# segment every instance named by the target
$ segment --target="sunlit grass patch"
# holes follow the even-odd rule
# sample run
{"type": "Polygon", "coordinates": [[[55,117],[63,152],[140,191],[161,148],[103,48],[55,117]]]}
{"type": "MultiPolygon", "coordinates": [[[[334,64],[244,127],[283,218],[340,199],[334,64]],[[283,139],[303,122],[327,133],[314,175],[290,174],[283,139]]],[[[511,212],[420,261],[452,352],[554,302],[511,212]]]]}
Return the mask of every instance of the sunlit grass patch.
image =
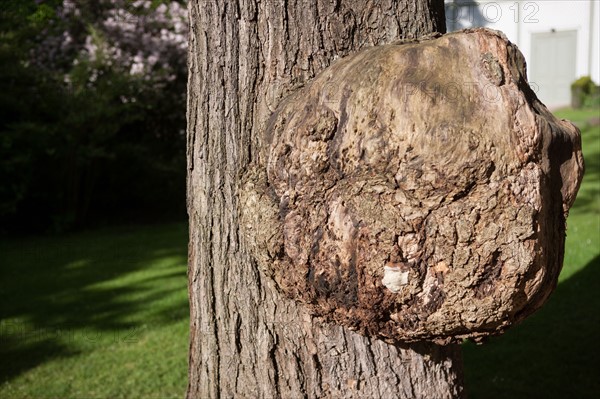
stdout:
{"type": "Polygon", "coordinates": [[[109,229],[66,236],[12,240],[0,243],[1,284],[0,335],[2,342],[0,349],[0,397],[81,398],[151,398],[182,397],[186,386],[188,319],[186,284],[186,254],[187,230],[184,224],[147,227],[109,229]]]}

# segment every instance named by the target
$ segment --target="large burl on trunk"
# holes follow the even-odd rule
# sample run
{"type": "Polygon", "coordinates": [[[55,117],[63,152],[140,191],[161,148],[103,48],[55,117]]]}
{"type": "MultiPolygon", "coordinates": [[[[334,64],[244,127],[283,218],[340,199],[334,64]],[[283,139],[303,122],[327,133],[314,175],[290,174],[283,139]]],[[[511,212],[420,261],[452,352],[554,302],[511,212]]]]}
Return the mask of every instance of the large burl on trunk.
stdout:
{"type": "Polygon", "coordinates": [[[266,129],[260,161],[244,176],[241,188],[242,228],[263,270],[276,281],[279,290],[303,304],[315,315],[392,343],[428,340],[445,343],[499,333],[540,307],[556,285],[563,258],[566,214],[574,199],[584,170],[579,131],[569,122],[556,119],[538,100],[527,84],[524,59],[518,49],[499,33],[480,28],[426,40],[372,47],[339,60],[279,106],[266,129]]]}

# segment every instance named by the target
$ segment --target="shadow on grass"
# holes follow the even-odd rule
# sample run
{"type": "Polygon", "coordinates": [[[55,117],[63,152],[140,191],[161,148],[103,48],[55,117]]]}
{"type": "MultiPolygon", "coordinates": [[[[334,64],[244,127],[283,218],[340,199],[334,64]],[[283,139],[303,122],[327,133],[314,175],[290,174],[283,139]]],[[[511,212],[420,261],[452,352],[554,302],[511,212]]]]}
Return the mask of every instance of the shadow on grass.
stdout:
{"type": "Polygon", "coordinates": [[[52,359],[73,356],[92,346],[117,344],[139,339],[140,332],[145,329],[176,322],[188,317],[185,277],[187,230],[185,225],[162,226],[89,232],[71,236],[23,239],[0,243],[0,359],[0,384],[9,381],[24,372],[52,359]]]}
{"type": "Polygon", "coordinates": [[[595,398],[600,389],[597,361],[600,355],[599,338],[600,315],[598,311],[600,304],[599,290],[600,286],[600,256],[598,256],[582,270],[560,284],[547,304],[532,317],[516,328],[507,332],[504,336],[493,338],[487,343],[478,347],[470,342],[464,345],[467,386],[471,399],[520,398],[595,398]]]}
{"type": "Polygon", "coordinates": [[[80,351],[70,348],[68,346],[58,342],[54,339],[40,337],[40,330],[34,332],[39,336],[33,339],[30,337],[24,339],[23,334],[31,335],[32,331],[25,331],[19,325],[7,324],[3,325],[0,355],[2,358],[2,364],[0,367],[0,384],[12,379],[32,368],[54,358],[74,356],[80,353],[80,351]],[[27,343],[23,342],[27,339],[27,343]]]}

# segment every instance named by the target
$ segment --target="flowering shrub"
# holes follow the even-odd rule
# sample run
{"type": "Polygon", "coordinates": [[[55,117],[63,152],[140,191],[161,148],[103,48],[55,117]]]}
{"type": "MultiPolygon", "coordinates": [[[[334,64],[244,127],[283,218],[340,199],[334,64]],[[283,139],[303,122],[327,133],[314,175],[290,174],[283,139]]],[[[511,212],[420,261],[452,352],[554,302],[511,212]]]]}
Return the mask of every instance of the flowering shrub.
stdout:
{"type": "Polygon", "coordinates": [[[93,86],[103,68],[112,68],[117,71],[145,81],[146,89],[163,89],[168,83],[177,79],[179,74],[185,71],[185,65],[187,46],[187,11],[184,5],[176,1],[158,2],[146,0],[129,1],[125,0],[101,0],[93,3],[64,0],[56,10],[56,19],[42,31],[40,44],[31,50],[32,60],[36,66],[43,69],[62,72],[66,83],[72,84],[71,74],[82,61],[90,67],[88,86],[93,86]]]}

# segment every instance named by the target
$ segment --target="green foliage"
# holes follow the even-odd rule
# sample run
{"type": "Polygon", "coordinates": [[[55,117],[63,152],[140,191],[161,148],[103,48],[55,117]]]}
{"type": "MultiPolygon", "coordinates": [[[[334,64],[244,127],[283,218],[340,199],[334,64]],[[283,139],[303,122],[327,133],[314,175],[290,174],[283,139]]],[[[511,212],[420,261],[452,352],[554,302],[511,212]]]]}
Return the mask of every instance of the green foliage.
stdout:
{"type": "Polygon", "coordinates": [[[571,84],[571,88],[577,88],[581,89],[584,93],[589,94],[595,86],[595,84],[592,80],[590,76],[583,76],[578,79],[571,84]]]}
{"type": "MultiPolygon", "coordinates": [[[[4,1],[0,17],[0,179],[0,232],[62,231],[100,223],[162,218],[184,217],[185,209],[185,69],[165,85],[159,86],[139,75],[133,75],[103,52],[109,44],[97,24],[99,2],[91,2],[83,8],[81,19],[67,20],[59,17],[55,11],[62,1],[47,1],[37,4],[32,0],[4,1]],[[68,27],[77,41],[89,35],[98,50],[95,57],[83,57],[76,51],[66,48],[49,63],[33,63],[31,55],[44,47],[41,41],[58,35],[68,27]]],[[[156,69],[153,76],[160,76],[161,71],[156,69]]]]}
{"type": "Polygon", "coordinates": [[[47,4],[41,3],[37,8],[32,14],[28,16],[28,20],[35,24],[43,24],[47,23],[52,20],[55,16],[55,9],[47,4]]]}
{"type": "Polygon", "coordinates": [[[571,84],[572,102],[572,106],[575,108],[588,107],[598,107],[600,104],[600,89],[593,81],[590,76],[582,76],[571,84]]]}

